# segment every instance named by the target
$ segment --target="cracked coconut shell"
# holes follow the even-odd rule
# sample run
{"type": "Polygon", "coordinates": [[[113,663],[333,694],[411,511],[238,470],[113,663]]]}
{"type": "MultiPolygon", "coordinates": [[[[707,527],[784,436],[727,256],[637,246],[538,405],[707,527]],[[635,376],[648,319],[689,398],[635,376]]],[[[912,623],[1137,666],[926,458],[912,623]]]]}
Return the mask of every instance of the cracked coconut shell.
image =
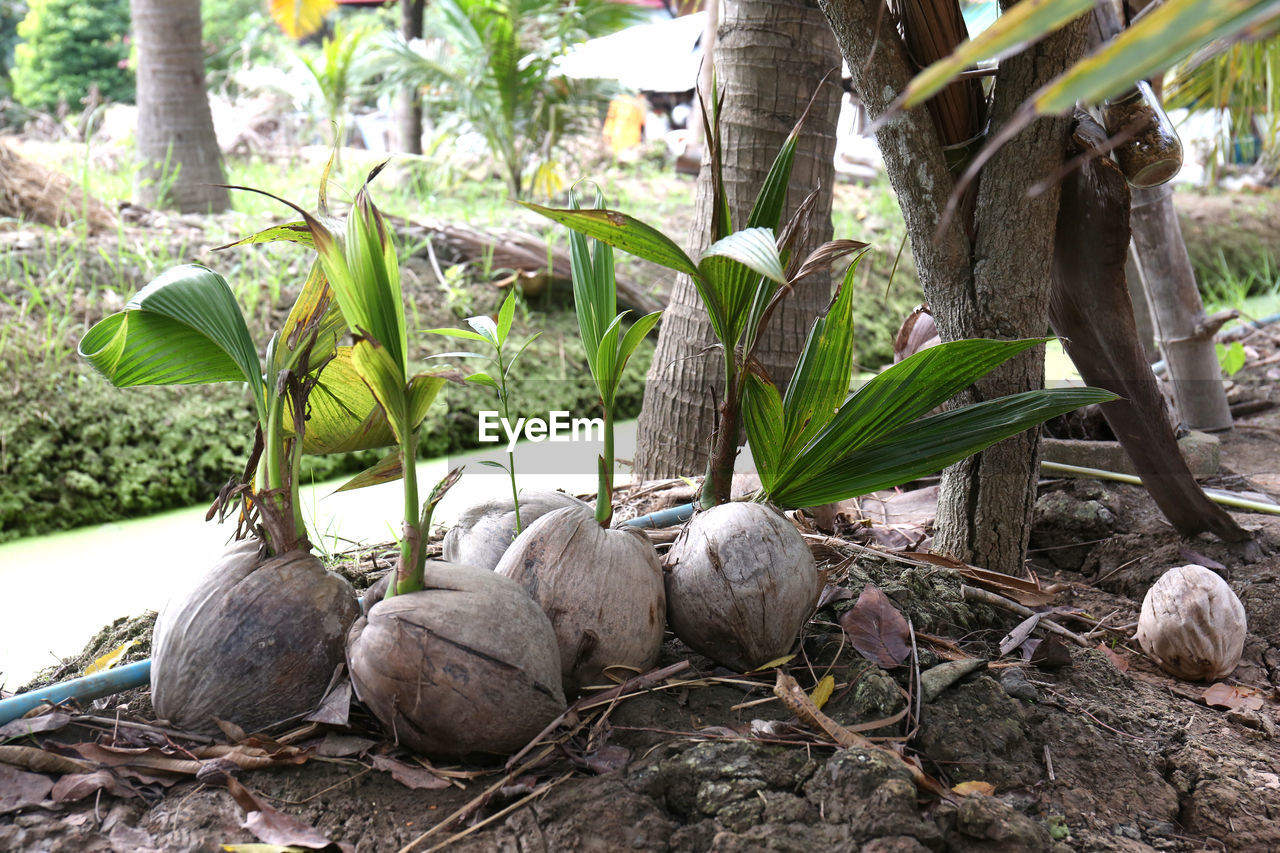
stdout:
{"type": "Polygon", "coordinates": [[[644,672],[656,663],[664,632],[665,600],[662,572],[654,547],[641,531],[628,528],[602,528],[586,504],[552,511],[529,526],[508,549],[496,571],[518,583],[546,613],[555,631],[560,655],[563,687],[570,693],[590,684],[609,683],[604,671],[613,666],[644,672]]]}
{"type": "Polygon", "coordinates": [[[665,559],[668,619],[674,633],[690,647],[724,666],[746,672],[788,654],[816,605],[822,585],[810,550],[795,527],[778,510],[760,503],[734,502],[717,506],[693,516],[665,559]]]}
{"type": "Polygon", "coordinates": [[[151,676],[152,700],[157,715],[183,730],[218,734],[216,719],[227,720],[251,733],[317,707],[337,666],[342,662],[347,631],[359,612],[354,591],[344,579],[326,571],[318,558],[300,550],[265,559],[259,556],[261,542],[255,539],[235,543],[188,593],[171,598],[158,617],[153,639],[151,676]]]}
{"type": "MultiPolygon", "coordinates": [[[[442,545],[442,557],[444,561],[494,570],[516,536],[514,504],[511,497],[481,502],[470,507],[461,514],[456,524],[445,535],[442,545]]],[[[520,492],[521,525],[525,530],[536,520],[549,512],[571,506],[587,506],[581,500],[562,492],[539,490],[529,490],[520,492]]]]}
{"type": "Polygon", "coordinates": [[[1220,576],[1203,566],[1190,564],[1170,569],[1156,581],[1144,598],[1137,630],[1137,638],[1142,648],[1168,673],[1185,680],[1211,680],[1226,677],[1236,668],[1241,658],[1247,627],[1246,614],[1238,597],[1220,576]]]}
{"type": "Polygon", "coordinates": [[[417,752],[431,755],[456,756],[477,752],[508,754],[521,749],[567,707],[560,685],[560,668],[554,633],[547,618],[519,586],[487,569],[429,561],[424,570],[424,590],[377,602],[350,628],[347,661],[356,695],[375,714],[395,741],[417,752]]]}

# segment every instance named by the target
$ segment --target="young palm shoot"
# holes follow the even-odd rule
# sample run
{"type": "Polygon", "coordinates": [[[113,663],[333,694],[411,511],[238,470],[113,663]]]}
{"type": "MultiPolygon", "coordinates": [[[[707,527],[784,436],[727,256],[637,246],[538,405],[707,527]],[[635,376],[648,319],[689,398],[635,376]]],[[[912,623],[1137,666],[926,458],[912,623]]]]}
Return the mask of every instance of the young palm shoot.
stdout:
{"type": "MultiPolygon", "coordinates": [[[[552,490],[519,490],[517,485],[514,452],[508,449],[506,464],[490,461],[480,463],[506,472],[510,485],[510,497],[485,500],[466,509],[445,536],[443,543],[443,558],[448,561],[493,570],[512,542],[531,522],[553,510],[585,504],[570,495],[552,490]]],[[[438,328],[428,332],[480,344],[493,353],[457,352],[440,354],[437,358],[457,357],[481,359],[488,362],[487,369],[468,375],[465,380],[491,389],[496,396],[503,423],[511,423],[512,406],[511,383],[519,360],[529,346],[541,333],[532,336],[512,355],[508,344],[517,305],[517,295],[514,287],[501,305],[496,322],[486,314],[467,319],[470,329],[438,328]]]]}
{"type": "Polygon", "coordinates": [[[440,563],[426,567],[426,546],[433,509],[457,475],[452,472],[420,507],[415,466],[419,427],[445,379],[439,376],[411,373],[398,261],[390,230],[369,196],[367,184],[357,193],[343,241],[316,218],[300,210],[346,323],[353,331],[352,366],[374,396],[396,439],[405,503],[399,561],[384,598],[351,628],[346,658],[356,692],[402,744],[421,751],[445,754],[515,750],[538,732],[563,709],[554,634],[546,619],[516,585],[477,569],[440,563]]]}
{"type": "MultiPolygon", "coordinates": [[[[591,372],[599,392],[605,420],[604,451],[600,458],[598,496],[594,516],[586,505],[556,510],[537,520],[511,544],[496,570],[523,586],[550,618],[559,646],[563,685],[568,692],[603,680],[612,667],[622,671],[645,671],[656,661],[664,631],[665,595],[661,567],[652,544],[642,532],[630,528],[610,529],[614,456],[613,426],[616,392],[627,361],[661,316],[659,311],[640,318],[623,334],[624,314],[617,313],[616,284],[611,247],[575,233],[570,234],[572,273],[577,317],[591,372]]],[[[570,192],[576,209],[577,192],[570,192]]]]}
{"type": "Polygon", "coordinates": [[[218,732],[216,720],[227,720],[252,731],[309,710],[318,702],[342,654],[344,634],[356,615],[355,595],[346,581],[328,572],[310,552],[297,497],[300,454],[352,442],[372,411],[368,395],[345,386],[342,371],[328,369],[345,359],[336,339],[346,330],[318,267],[313,269],[282,329],[267,343],[265,372],[231,289],[220,275],[200,265],[183,265],[163,273],[129,301],[124,310],[95,324],[80,342],[80,354],[116,386],[246,382],[258,417],[258,443],[242,484],[226,491],[218,503],[225,510],[233,498],[242,503],[239,535],[252,526],[257,536],[234,544],[187,594],[173,597],[160,613],[153,642],[152,699],[157,712],[183,729],[218,732]],[[320,398],[344,398],[351,406],[309,405],[320,398]]]}
{"type": "MultiPolygon", "coordinates": [[[[440,354],[436,358],[461,357],[488,360],[490,367],[489,371],[479,371],[466,376],[465,381],[491,388],[496,396],[502,421],[510,422],[511,408],[510,380],[518,361],[530,344],[540,336],[541,332],[534,334],[511,356],[506,346],[514,319],[517,295],[513,286],[501,306],[496,324],[487,314],[468,318],[467,322],[471,329],[440,328],[427,331],[432,334],[461,339],[484,345],[492,350],[492,355],[468,352],[455,352],[440,354]]],[[[523,529],[520,504],[515,473],[514,452],[509,448],[507,465],[490,461],[483,464],[499,468],[507,473],[510,483],[516,535],[523,529]]]]}

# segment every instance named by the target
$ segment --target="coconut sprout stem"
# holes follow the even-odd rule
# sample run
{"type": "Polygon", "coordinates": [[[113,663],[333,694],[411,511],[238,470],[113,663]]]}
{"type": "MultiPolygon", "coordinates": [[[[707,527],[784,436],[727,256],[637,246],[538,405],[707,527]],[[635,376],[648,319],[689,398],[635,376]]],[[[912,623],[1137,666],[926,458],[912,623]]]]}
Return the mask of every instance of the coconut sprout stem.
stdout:
{"type": "Polygon", "coordinates": [[[725,354],[725,395],[720,410],[720,418],[713,440],[713,447],[699,503],[703,510],[731,500],[732,481],[737,451],[741,398],[737,365],[734,347],[725,345],[723,349],[725,354]]]}
{"type": "Polygon", "coordinates": [[[609,528],[613,515],[613,472],[615,460],[614,427],[614,419],[612,407],[602,401],[603,415],[604,446],[600,462],[597,499],[594,517],[601,527],[609,528]]]}
{"type": "Polygon", "coordinates": [[[404,510],[403,537],[400,546],[400,559],[396,571],[395,584],[388,584],[387,597],[423,589],[423,573],[425,561],[424,535],[419,518],[419,508],[416,463],[417,433],[415,429],[402,439],[400,451],[404,486],[404,510]]]}

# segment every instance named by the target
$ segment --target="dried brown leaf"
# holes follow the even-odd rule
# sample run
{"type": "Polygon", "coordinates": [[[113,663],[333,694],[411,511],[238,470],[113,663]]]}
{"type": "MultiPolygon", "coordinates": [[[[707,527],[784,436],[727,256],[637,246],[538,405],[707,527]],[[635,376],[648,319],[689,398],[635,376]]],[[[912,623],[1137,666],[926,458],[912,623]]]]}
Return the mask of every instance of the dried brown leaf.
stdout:
{"type": "Polygon", "coordinates": [[[71,718],[70,714],[60,711],[55,711],[41,715],[14,720],[0,727],[0,740],[5,740],[43,732],[52,731],[62,728],[68,724],[71,718]]]}
{"type": "Polygon", "coordinates": [[[840,617],[840,623],[854,648],[867,659],[884,668],[898,667],[911,653],[910,630],[906,620],[884,593],[869,583],[864,588],[856,604],[840,617]]]}
{"type": "Polygon", "coordinates": [[[1042,615],[1037,613],[1025,619],[1000,641],[999,648],[1001,656],[1008,655],[1024,643],[1038,624],[1042,615]]]}
{"type": "Polygon", "coordinates": [[[1100,642],[1097,647],[1120,672],[1128,672],[1130,664],[1128,657],[1117,652],[1104,642],[1100,642]]]}
{"type": "Polygon", "coordinates": [[[233,798],[246,814],[242,825],[262,842],[322,851],[326,853],[353,853],[350,846],[333,842],[315,828],[298,819],[280,811],[257,798],[254,794],[233,778],[227,778],[227,787],[233,798]]]}
{"type": "Polygon", "coordinates": [[[40,805],[53,788],[54,782],[46,776],[35,773],[24,772],[6,764],[0,764],[0,815],[26,808],[40,805]]]}
{"type": "Polygon", "coordinates": [[[375,755],[372,759],[374,769],[391,773],[393,779],[406,787],[413,789],[438,790],[450,787],[449,781],[438,776],[430,770],[426,768],[409,764],[386,756],[375,755]]]}
{"type": "Polygon", "coordinates": [[[954,570],[963,577],[978,585],[1006,596],[1027,607],[1040,607],[1051,603],[1055,593],[1067,587],[1062,584],[1041,585],[1033,572],[1030,579],[1019,578],[998,572],[969,565],[950,558],[925,552],[914,552],[903,555],[912,559],[954,570]]]}
{"type": "Polygon", "coordinates": [[[59,779],[52,789],[51,798],[58,803],[77,801],[103,790],[120,797],[136,797],[140,795],[134,789],[115,776],[110,770],[104,768],[90,773],[68,774],[59,779]]]}
{"type": "MultiPolygon", "coordinates": [[[[1044,640],[1037,643],[1029,658],[1031,663],[1046,669],[1051,669],[1070,665],[1072,661],[1068,647],[1051,632],[1044,640]]],[[[1023,645],[1030,645],[1031,641],[1023,645]]]]}
{"type": "Polygon", "coordinates": [[[98,768],[92,762],[64,756],[37,747],[10,745],[0,746],[0,763],[14,766],[37,772],[62,774],[93,771],[98,768]]]}
{"type": "Polygon", "coordinates": [[[1247,710],[1254,711],[1259,710],[1263,707],[1264,701],[1263,697],[1257,689],[1218,682],[1205,689],[1202,697],[1206,704],[1213,707],[1219,707],[1235,710],[1247,710]]]}

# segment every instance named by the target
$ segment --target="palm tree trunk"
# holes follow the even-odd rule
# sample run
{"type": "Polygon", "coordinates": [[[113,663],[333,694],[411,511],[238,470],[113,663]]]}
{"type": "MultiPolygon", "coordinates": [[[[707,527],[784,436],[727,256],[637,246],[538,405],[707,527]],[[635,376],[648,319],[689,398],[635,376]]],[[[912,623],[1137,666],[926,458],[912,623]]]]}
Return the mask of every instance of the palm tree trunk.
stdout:
{"type": "MultiPolygon", "coordinates": [[[[793,128],[823,76],[840,65],[835,41],[814,0],[738,0],[727,3],[716,46],[719,84],[726,91],[721,123],[725,156],[723,175],[734,224],[742,224],[781,144],[793,128]]],[[[715,414],[723,388],[723,358],[715,348],[709,324],[690,279],[678,277],[663,322],[640,417],[636,467],[638,477],[650,478],[701,474],[706,466],[715,414]]],[[[841,94],[837,79],[823,82],[801,135],[789,187],[785,221],[812,190],[821,189],[808,238],[794,251],[801,256],[830,237],[835,127],[841,94]]],[[[789,379],[810,324],[830,299],[830,276],[809,277],[775,315],[758,351],[773,380],[783,386],[789,379]]],[[[691,257],[707,249],[713,203],[709,165],[704,157],[696,198],[697,211],[690,235],[691,257]]]]}
{"type": "MultiPolygon", "coordinates": [[[[423,112],[420,99],[416,87],[407,84],[396,93],[394,110],[397,132],[397,144],[400,152],[422,155],[423,112]]],[[[401,36],[407,44],[410,40],[423,37],[425,0],[401,0],[401,36]]]]}
{"type": "Polygon", "coordinates": [[[151,206],[172,206],[182,212],[221,212],[229,207],[228,191],[219,185],[225,183],[221,155],[214,132],[204,81],[200,0],[130,0],[133,30],[138,52],[137,91],[137,154],[140,166],[135,185],[135,197],[140,204],[151,206]]]}

